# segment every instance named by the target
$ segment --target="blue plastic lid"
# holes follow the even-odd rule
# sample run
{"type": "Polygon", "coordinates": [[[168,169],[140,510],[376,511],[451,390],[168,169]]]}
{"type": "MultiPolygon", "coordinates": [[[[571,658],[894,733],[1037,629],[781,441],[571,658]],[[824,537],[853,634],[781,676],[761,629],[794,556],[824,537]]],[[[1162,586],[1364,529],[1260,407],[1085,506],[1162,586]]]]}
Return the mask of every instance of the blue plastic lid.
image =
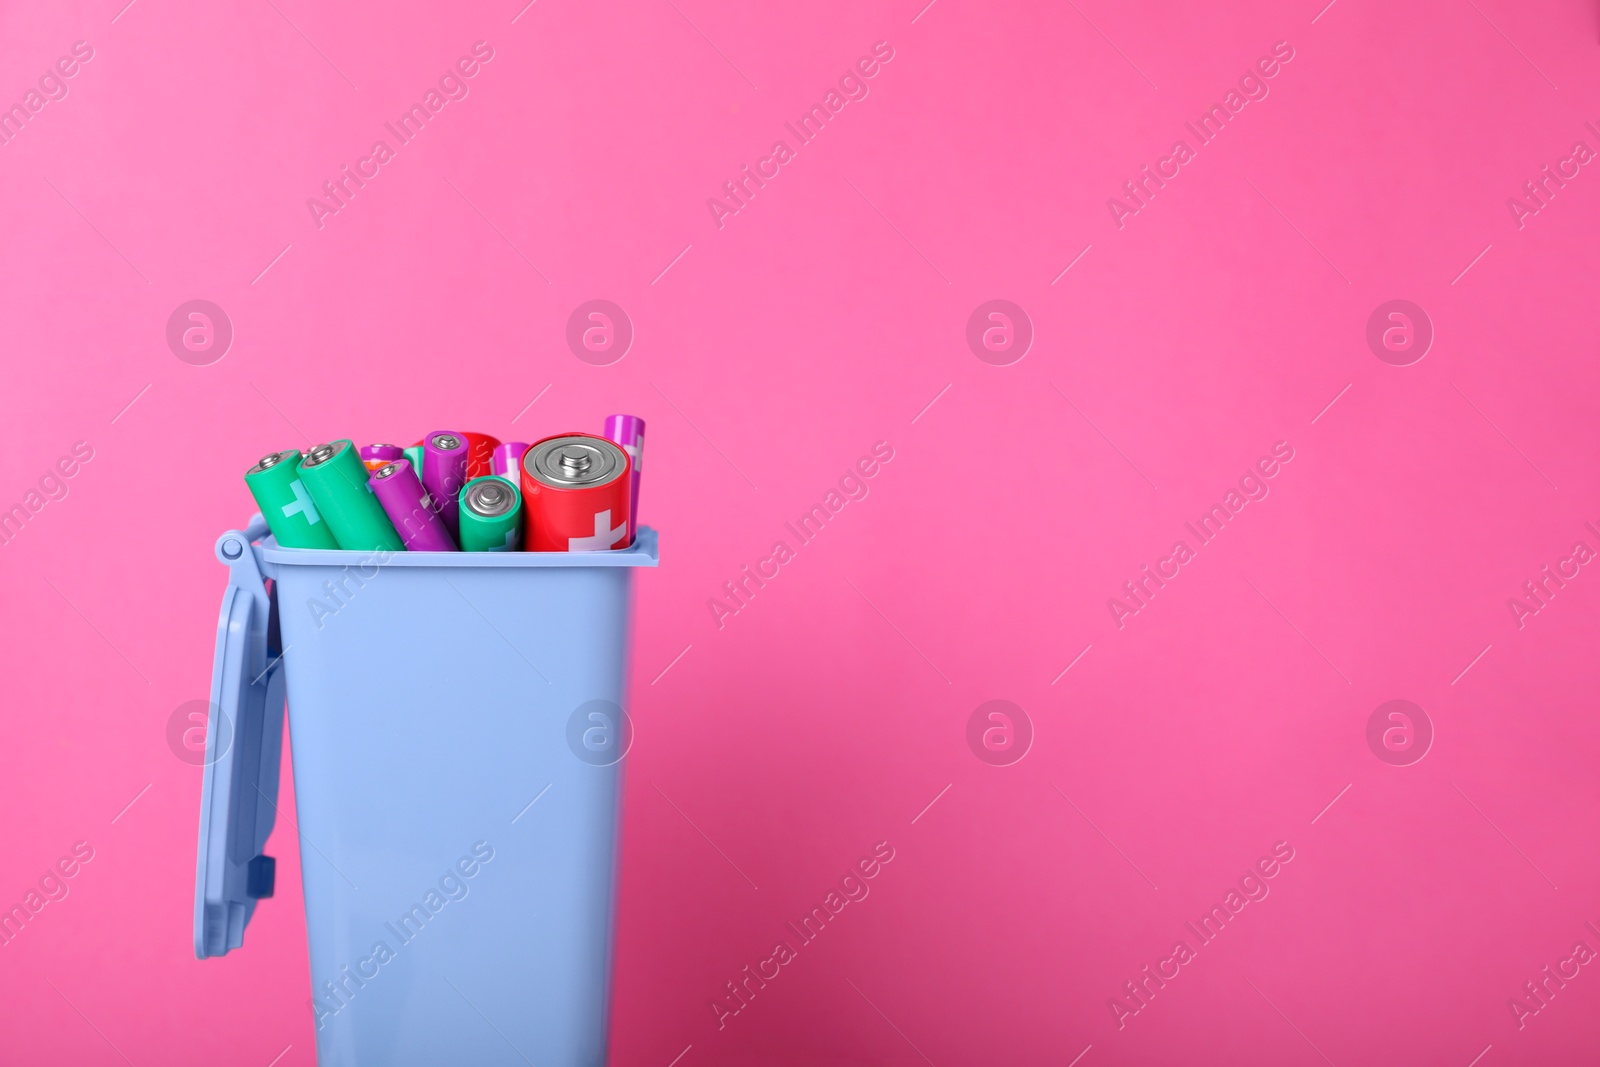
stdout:
{"type": "Polygon", "coordinates": [[[284,713],[284,678],[272,594],[249,543],[266,535],[266,526],[258,513],[246,530],[226,532],[216,543],[217,557],[231,569],[219,616],[206,743],[197,864],[195,915],[195,951],[199,958],[222,955],[239,946],[258,899],[274,894],[275,861],[261,852],[276,820],[284,713]]]}

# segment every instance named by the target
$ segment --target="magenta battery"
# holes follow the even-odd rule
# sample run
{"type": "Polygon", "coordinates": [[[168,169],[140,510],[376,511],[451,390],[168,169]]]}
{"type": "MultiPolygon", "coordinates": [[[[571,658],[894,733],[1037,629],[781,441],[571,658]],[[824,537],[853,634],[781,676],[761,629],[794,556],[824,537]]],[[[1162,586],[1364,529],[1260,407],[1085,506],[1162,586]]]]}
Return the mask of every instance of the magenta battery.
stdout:
{"type": "Polygon", "coordinates": [[[433,501],[435,509],[442,517],[453,540],[459,536],[459,493],[468,480],[469,444],[466,433],[442,430],[429,433],[423,443],[423,468],[420,481],[433,501]]]}
{"type": "Polygon", "coordinates": [[[638,416],[625,414],[614,414],[606,417],[603,436],[623,448],[631,460],[629,527],[628,532],[630,545],[637,528],[638,504],[645,429],[645,421],[638,416]]]}
{"type": "Polygon", "coordinates": [[[520,485],[522,457],[530,446],[525,442],[506,442],[495,447],[491,455],[489,474],[504,477],[514,485],[520,485]]]}
{"type": "Polygon", "coordinates": [[[456,551],[457,545],[448,530],[440,513],[434,508],[432,499],[408,461],[403,458],[380,467],[369,476],[369,484],[408,551],[456,551]]]}
{"type": "Polygon", "coordinates": [[[361,460],[369,472],[374,471],[385,464],[396,461],[404,457],[404,452],[399,446],[388,444],[372,444],[360,447],[359,452],[361,460]]]}

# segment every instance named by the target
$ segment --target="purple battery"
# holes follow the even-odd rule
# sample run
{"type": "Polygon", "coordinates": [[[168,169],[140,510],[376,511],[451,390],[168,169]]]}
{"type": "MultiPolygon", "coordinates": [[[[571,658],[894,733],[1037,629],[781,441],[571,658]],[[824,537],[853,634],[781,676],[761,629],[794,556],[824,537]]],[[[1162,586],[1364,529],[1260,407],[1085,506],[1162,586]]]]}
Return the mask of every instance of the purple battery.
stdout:
{"type": "Polygon", "coordinates": [[[378,468],[369,476],[369,484],[401,538],[406,549],[412,551],[456,551],[457,547],[440,514],[434,509],[430,497],[408,461],[403,458],[378,468]]]}
{"type": "Polygon", "coordinates": [[[375,470],[387,463],[401,459],[404,455],[403,449],[398,446],[390,444],[373,444],[360,447],[359,456],[369,472],[375,470]]]}
{"type": "Polygon", "coordinates": [[[518,442],[508,442],[496,446],[491,454],[490,467],[490,474],[504,477],[520,488],[522,457],[529,447],[528,443],[518,442]]]}
{"type": "Polygon", "coordinates": [[[645,421],[638,416],[623,414],[614,414],[606,417],[603,436],[617,444],[630,456],[631,465],[630,504],[628,538],[631,545],[637,526],[638,502],[645,429],[645,421]]]}
{"type": "Polygon", "coordinates": [[[440,430],[429,433],[424,439],[423,466],[421,482],[433,501],[434,507],[442,517],[453,539],[459,536],[459,493],[467,481],[469,443],[465,434],[457,431],[440,430]]]}

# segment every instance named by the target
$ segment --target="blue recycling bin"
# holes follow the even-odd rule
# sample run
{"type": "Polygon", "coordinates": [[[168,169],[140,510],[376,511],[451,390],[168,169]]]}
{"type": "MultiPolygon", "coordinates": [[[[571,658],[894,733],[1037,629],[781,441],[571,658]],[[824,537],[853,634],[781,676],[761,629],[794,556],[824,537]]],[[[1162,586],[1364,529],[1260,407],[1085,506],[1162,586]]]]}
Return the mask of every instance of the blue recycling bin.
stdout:
{"type": "Polygon", "coordinates": [[[633,570],[658,563],[656,533],[643,527],[628,550],[585,553],[384,553],[278,548],[258,514],[246,529],[223,533],[215,552],[231,571],[218,623],[197,857],[194,948],[201,959],[238,949],[259,900],[273,895],[276,862],[262,852],[277,818],[284,707],[287,700],[318,1056],[321,1067],[464,1064],[599,1067],[606,1061],[623,759],[631,738],[625,705],[633,570]]]}

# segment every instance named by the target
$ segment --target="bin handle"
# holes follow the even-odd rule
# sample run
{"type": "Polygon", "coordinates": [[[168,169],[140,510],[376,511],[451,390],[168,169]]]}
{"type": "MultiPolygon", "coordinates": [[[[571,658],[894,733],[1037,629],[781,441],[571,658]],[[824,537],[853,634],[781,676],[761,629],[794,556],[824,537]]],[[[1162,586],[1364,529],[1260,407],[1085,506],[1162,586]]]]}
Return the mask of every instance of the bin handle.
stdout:
{"type": "Polygon", "coordinates": [[[220,956],[239,946],[258,899],[273,896],[276,861],[261,852],[274,825],[279,788],[284,712],[284,669],[278,634],[275,591],[251,542],[266,536],[267,527],[258,513],[243,530],[229,530],[216,540],[215,554],[230,570],[218,620],[206,743],[197,862],[194,937],[197,957],[220,956]]]}
{"type": "Polygon", "coordinates": [[[255,512],[251,518],[242,534],[244,540],[247,544],[260,540],[268,535],[269,529],[261,512],[255,512]]]}

